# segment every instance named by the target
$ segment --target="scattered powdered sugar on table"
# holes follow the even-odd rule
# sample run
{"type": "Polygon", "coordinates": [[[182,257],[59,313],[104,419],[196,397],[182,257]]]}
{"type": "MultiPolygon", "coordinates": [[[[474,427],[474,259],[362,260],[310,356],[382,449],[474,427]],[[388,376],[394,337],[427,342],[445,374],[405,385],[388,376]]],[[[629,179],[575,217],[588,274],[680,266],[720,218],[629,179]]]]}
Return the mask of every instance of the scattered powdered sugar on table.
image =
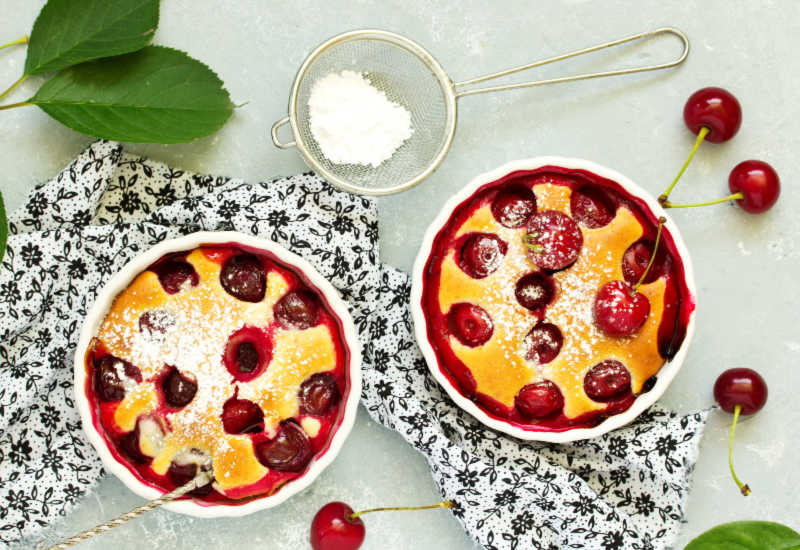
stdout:
{"type": "Polygon", "coordinates": [[[334,164],[353,164],[370,165],[376,168],[391,156],[413,133],[410,113],[405,107],[389,100],[384,93],[372,85],[369,79],[359,72],[345,70],[338,73],[331,73],[317,80],[312,87],[309,102],[310,129],[324,156],[334,164]]]}

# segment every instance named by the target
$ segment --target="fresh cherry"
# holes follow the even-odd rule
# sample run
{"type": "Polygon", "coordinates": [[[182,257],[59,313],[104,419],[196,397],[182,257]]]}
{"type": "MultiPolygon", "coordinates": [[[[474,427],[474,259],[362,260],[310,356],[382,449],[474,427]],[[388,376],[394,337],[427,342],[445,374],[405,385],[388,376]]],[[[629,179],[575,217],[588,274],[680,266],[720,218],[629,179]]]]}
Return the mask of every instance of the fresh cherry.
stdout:
{"type": "Polygon", "coordinates": [[[299,399],[302,409],[308,414],[316,416],[321,416],[325,414],[339,402],[340,394],[335,377],[329,373],[317,373],[304,380],[299,389],[299,399]]]}
{"type": "Polygon", "coordinates": [[[249,253],[244,253],[229,258],[224,264],[220,273],[220,283],[227,293],[240,300],[250,302],[259,302],[265,297],[267,276],[263,265],[257,256],[249,253]]]}
{"type": "Polygon", "coordinates": [[[476,347],[485,343],[491,338],[493,331],[493,323],[491,318],[487,312],[479,306],[467,303],[459,303],[452,306],[447,317],[447,323],[449,331],[464,345],[472,347],[476,347]]]}
{"type": "Polygon", "coordinates": [[[484,233],[476,233],[469,236],[465,241],[460,251],[459,262],[461,269],[471,277],[478,279],[488,276],[499,268],[507,251],[507,244],[496,235],[484,233]]]}
{"type": "Polygon", "coordinates": [[[263,430],[263,412],[257,404],[251,401],[244,399],[240,399],[234,396],[229,399],[224,403],[221,417],[224,429],[227,433],[234,434],[239,434],[253,432],[259,432],[263,430]]]}
{"type": "Polygon", "coordinates": [[[309,464],[314,452],[310,441],[302,427],[292,420],[288,420],[281,423],[279,432],[275,438],[257,446],[255,450],[258,460],[265,466],[273,470],[289,472],[300,472],[309,464]]]}
{"type": "Polygon", "coordinates": [[[310,531],[310,542],[313,550],[357,550],[363,542],[365,537],[365,526],[360,516],[368,513],[388,511],[404,511],[423,510],[439,508],[454,508],[454,502],[447,500],[434,505],[409,507],[395,507],[375,508],[354,513],[350,506],[342,502],[331,502],[322,507],[313,518],[310,531]]]}
{"type": "Polygon", "coordinates": [[[766,402],[768,395],[767,385],[763,378],[754,370],[747,368],[731,368],[720,374],[715,383],[713,392],[715,399],[724,411],[734,414],[729,441],[728,458],[731,475],[741,492],[745,496],[749,495],[751,491],[748,485],[741,482],[738,478],[733,467],[732,452],[735,429],[740,415],[750,415],[762,409],[766,402]]]}
{"type": "Polygon", "coordinates": [[[575,220],[587,227],[592,229],[602,227],[611,222],[615,215],[615,206],[608,196],[602,191],[592,186],[585,186],[572,192],[571,198],[571,213],[575,220]]]}
{"type": "Polygon", "coordinates": [[[198,387],[196,381],[190,379],[183,375],[177,368],[172,367],[169,373],[163,380],[162,387],[166,403],[171,407],[176,408],[180,408],[184,407],[190,403],[196,394],[198,387]]]}
{"type": "Polygon", "coordinates": [[[532,311],[537,311],[542,310],[553,301],[556,291],[555,284],[552,278],[546,274],[541,272],[534,272],[526,275],[519,279],[516,285],[515,294],[517,301],[524,307],[532,311]]]}
{"type": "Polygon", "coordinates": [[[141,379],[141,374],[138,368],[125,361],[110,355],[106,355],[95,361],[94,382],[94,388],[100,400],[106,402],[116,402],[122,400],[125,395],[125,387],[120,375],[133,379],[140,383],[141,379]]]}
{"type": "Polygon", "coordinates": [[[175,258],[160,262],[150,269],[155,271],[164,290],[169,294],[175,294],[181,291],[188,282],[192,286],[196,286],[199,282],[199,277],[193,266],[184,260],[175,258]]]}
{"type": "Polygon", "coordinates": [[[526,234],[523,243],[530,249],[534,263],[542,269],[553,271],[565,268],[575,262],[579,255],[583,244],[583,236],[580,229],[573,219],[560,211],[552,210],[538,211],[529,221],[526,234]]]}
{"type": "Polygon", "coordinates": [[[710,142],[717,143],[728,141],[737,133],[741,125],[742,115],[741,107],[738,101],[730,92],[718,87],[708,87],[696,91],[689,98],[684,107],[683,115],[686,126],[697,136],[703,128],[708,128],[709,132],[705,139],[710,142]]]}
{"type": "Polygon", "coordinates": [[[564,399],[558,387],[552,382],[548,380],[538,382],[529,384],[520,389],[515,398],[515,406],[523,416],[530,418],[542,418],[550,416],[562,410],[564,405],[564,399]]]}
{"type": "MultiPolygon", "coordinates": [[[[179,464],[173,460],[170,465],[167,474],[170,480],[175,486],[179,487],[188,483],[196,477],[198,472],[198,465],[191,462],[184,464],[179,464]]],[[[207,496],[213,490],[212,481],[205,485],[192,490],[189,494],[200,497],[207,496]]]]}
{"type": "Polygon", "coordinates": [[[537,205],[535,196],[530,188],[520,185],[512,185],[507,187],[496,196],[491,206],[491,210],[496,220],[502,225],[509,228],[519,228],[524,226],[528,220],[536,211],[537,205]]]}
{"type": "Polygon", "coordinates": [[[630,390],[631,384],[631,376],[629,370],[620,362],[616,360],[605,360],[592,367],[586,374],[584,378],[584,389],[587,395],[593,400],[602,402],[610,400],[621,395],[630,390]]]}
{"type": "Polygon", "coordinates": [[[319,320],[319,308],[316,297],[309,290],[298,289],[289,292],[278,301],[274,308],[275,316],[281,324],[288,328],[302,329],[306,329],[316,325],[319,320]]]}
{"type": "Polygon", "coordinates": [[[526,358],[539,364],[545,364],[550,362],[557,356],[561,349],[563,342],[563,337],[561,331],[556,325],[548,323],[539,323],[525,336],[526,358]]]}
{"type": "Polygon", "coordinates": [[[650,304],[648,298],[632,288],[624,281],[614,280],[603,285],[596,295],[593,308],[594,320],[602,331],[609,336],[620,337],[633,335],[645,322],[650,312],[650,304]]]}
{"type": "Polygon", "coordinates": [[[729,176],[729,188],[732,194],[741,194],[741,198],[735,200],[744,211],[751,213],[762,213],[770,209],[778,199],[780,192],[780,179],[775,170],[765,162],[757,160],[746,160],[734,167],[729,176]]]}
{"type": "Polygon", "coordinates": [[[169,330],[175,326],[177,321],[172,313],[164,309],[156,309],[146,311],[140,316],[138,321],[139,331],[151,339],[159,339],[165,335],[169,330]]]}

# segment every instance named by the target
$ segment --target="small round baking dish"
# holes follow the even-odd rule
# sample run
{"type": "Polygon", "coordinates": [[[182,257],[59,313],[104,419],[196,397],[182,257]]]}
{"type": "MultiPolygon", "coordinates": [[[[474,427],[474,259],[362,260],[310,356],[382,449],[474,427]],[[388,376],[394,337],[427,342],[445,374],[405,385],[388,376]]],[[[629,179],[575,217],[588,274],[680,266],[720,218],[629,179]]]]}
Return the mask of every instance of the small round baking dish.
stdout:
{"type": "Polygon", "coordinates": [[[76,403],[86,435],[99,455],[105,468],[119,478],[131,491],[148,500],[160,497],[165,491],[141,480],[113,456],[99,425],[95,423],[86,389],[87,377],[85,358],[90,345],[114,300],[139,274],[166,254],[193,249],[205,245],[240,245],[247,248],[266,251],[288,266],[297,270],[317,289],[321,292],[340,324],[344,341],[349,357],[346,367],[350,385],[343,401],[344,407],[339,424],[329,442],[327,449],[315,457],[304,474],[288,483],[271,495],[255,497],[240,504],[218,504],[190,499],[176,500],[164,506],[170,510],[187,515],[210,518],[243,516],[278,505],[309,486],[337,456],[355,421],[361,390],[361,350],[356,330],[347,307],[334,287],[306,260],[271,241],[237,232],[198,232],[160,243],[134,258],[109,280],[99,293],[83,324],[74,358],[74,384],[76,403]]]}
{"type": "Polygon", "coordinates": [[[560,431],[548,430],[524,429],[511,422],[488,414],[463,392],[445,371],[428,337],[428,323],[422,302],[425,269],[432,253],[436,237],[448,222],[456,209],[471,198],[481,187],[498,180],[513,172],[534,170],[549,166],[558,167],[570,170],[582,170],[616,183],[633,196],[642,200],[655,219],[661,216],[667,217],[669,230],[683,265],[684,277],[690,300],[696,304],[696,289],[690,256],[678,229],[654,197],[624,175],[600,165],[586,160],[553,156],[547,156],[514,161],[478,176],[448,200],[426,231],[412,271],[411,308],[417,341],[433,376],[442,386],[457,405],[488,427],[524,440],[563,443],[592,438],[627,425],[658,400],[664,393],[684,363],[695,329],[695,310],[690,311],[685,336],[678,350],[659,370],[655,385],[647,392],[637,396],[630,408],[618,414],[611,415],[593,427],[578,427],[560,431]]]}

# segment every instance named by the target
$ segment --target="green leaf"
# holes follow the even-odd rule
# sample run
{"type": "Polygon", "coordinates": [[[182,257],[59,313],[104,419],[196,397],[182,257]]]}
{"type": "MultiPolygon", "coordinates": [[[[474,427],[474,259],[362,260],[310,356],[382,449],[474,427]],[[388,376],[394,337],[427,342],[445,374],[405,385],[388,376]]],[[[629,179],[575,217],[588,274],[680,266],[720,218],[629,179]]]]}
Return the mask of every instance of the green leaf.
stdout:
{"type": "Polygon", "coordinates": [[[25,75],[33,75],[53,71],[90,60],[124,54],[139,50],[150,42],[158,24],[159,14],[159,0],[49,0],[41,10],[31,32],[25,68],[25,75]]]}
{"type": "Polygon", "coordinates": [[[0,263],[3,260],[5,252],[7,242],[8,232],[8,224],[5,207],[4,201],[1,191],[0,193],[0,263]]]}
{"type": "Polygon", "coordinates": [[[683,550],[800,550],[800,534],[788,527],[777,523],[761,521],[740,521],[720,525],[707,531],[691,541],[683,550]]]}
{"type": "Polygon", "coordinates": [[[149,46],[138,52],[78,65],[60,72],[47,81],[28,102],[37,105],[56,120],[82,133],[101,138],[120,141],[163,144],[188,142],[211,134],[221,128],[230,116],[234,106],[222,82],[212,70],[202,63],[177,50],[158,46],[149,46]]]}

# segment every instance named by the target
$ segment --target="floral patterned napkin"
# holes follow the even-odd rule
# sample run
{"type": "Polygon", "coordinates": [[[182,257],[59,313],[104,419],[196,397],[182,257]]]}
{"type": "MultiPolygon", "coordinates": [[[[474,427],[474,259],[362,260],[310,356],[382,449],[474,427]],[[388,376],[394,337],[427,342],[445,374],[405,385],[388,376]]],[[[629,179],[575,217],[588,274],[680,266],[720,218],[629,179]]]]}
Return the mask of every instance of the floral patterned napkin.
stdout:
{"type": "Polygon", "coordinates": [[[708,412],[681,416],[654,406],[629,427],[595,439],[567,445],[527,443],[493,432],[456,407],[431,377],[413,338],[408,302],[410,285],[408,275],[379,262],[377,208],[373,200],[337,191],[311,173],[253,184],[234,179],[193,174],[125,153],[119,144],[101,141],[91,145],[55,178],[32,191],[25,205],[11,216],[9,246],[0,270],[0,541],[6,544],[34,534],[73,507],[103,473],[99,459],[85,438],[73,403],[72,360],[82,320],[105,280],[140,252],[162,240],[198,230],[236,230],[269,238],[305,257],[338,288],[350,307],[364,346],[364,386],[362,402],[377,421],[394,429],[426,457],[442,494],[458,503],[453,511],[468,533],[487,549],[667,549],[681,526],[689,482],[708,412]]]}

